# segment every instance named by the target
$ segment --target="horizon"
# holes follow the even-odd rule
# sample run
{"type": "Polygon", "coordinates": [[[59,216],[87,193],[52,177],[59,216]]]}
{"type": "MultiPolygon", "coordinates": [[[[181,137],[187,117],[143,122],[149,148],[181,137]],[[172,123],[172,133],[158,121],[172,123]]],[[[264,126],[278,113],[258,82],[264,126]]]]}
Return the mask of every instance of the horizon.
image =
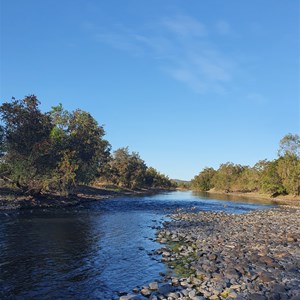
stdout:
{"type": "Polygon", "coordinates": [[[68,110],[82,109],[90,113],[104,128],[113,150],[128,146],[130,151],[138,152],[147,165],[153,167],[173,179],[189,181],[205,167],[217,169],[220,164],[228,162],[251,166],[261,159],[275,160],[281,138],[288,133],[300,134],[299,49],[299,12],[300,4],[295,1],[274,1],[224,2],[215,0],[208,2],[191,1],[189,5],[180,1],[151,2],[134,0],[125,2],[112,1],[100,3],[94,0],[73,2],[69,1],[14,1],[3,0],[1,4],[1,64],[0,93],[1,103],[14,98],[21,99],[30,94],[35,94],[40,99],[42,112],[60,103],[68,110]]]}

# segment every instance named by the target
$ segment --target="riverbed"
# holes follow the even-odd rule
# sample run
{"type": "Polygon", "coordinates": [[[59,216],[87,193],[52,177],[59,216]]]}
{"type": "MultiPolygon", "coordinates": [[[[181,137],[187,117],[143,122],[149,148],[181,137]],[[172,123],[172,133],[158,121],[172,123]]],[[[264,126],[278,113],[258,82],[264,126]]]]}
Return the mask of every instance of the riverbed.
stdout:
{"type": "Polygon", "coordinates": [[[238,214],[273,207],[269,204],[255,203],[251,201],[243,202],[238,199],[228,199],[222,200],[212,198],[208,195],[177,191],[142,197],[123,197],[92,202],[74,208],[24,210],[7,212],[0,212],[0,299],[64,299],[68,298],[77,299],[118,299],[118,292],[129,291],[133,288],[150,282],[160,277],[159,273],[165,273],[170,272],[153,251],[161,246],[155,240],[155,233],[168,218],[168,214],[179,208],[184,210],[203,211],[221,211],[238,214]]]}

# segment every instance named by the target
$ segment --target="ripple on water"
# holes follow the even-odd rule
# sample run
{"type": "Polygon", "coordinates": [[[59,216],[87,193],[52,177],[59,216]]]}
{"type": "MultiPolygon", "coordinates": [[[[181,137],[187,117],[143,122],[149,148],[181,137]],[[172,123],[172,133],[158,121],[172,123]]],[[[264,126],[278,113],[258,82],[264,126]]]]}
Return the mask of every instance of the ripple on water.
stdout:
{"type": "Polygon", "coordinates": [[[55,209],[15,212],[8,215],[0,214],[0,299],[12,297],[39,299],[68,298],[103,299],[110,299],[116,295],[116,291],[127,291],[136,286],[148,283],[159,277],[159,272],[166,272],[164,265],[147,254],[160,246],[155,241],[155,228],[161,226],[167,214],[179,208],[186,209],[193,207],[197,210],[210,211],[226,211],[232,213],[243,213],[256,209],[262,209],[270,206],[251,203],[234,202],[226,200],[209,199],[204,195],[195,195],[190,192],[173,192],[145,197],[125,197],[90,203],[80,210],[76,208],[68,208],[61,210],[55,209]]]}

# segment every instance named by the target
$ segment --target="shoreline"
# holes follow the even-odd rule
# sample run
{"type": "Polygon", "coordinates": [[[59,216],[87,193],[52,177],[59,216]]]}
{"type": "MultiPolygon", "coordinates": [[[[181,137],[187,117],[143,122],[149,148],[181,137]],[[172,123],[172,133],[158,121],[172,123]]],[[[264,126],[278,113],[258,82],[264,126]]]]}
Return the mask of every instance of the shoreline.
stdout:
{"type": "Polygon", "coordinates": [[[299,271],[300,253],[299,243],[300,239],[300,207],[280,206],[266,210],[253,211],[245,214],[238,215],[221,212],[209,212],[187,213],[179,210],[171,216],[172,220],[164,223],[164,227],[157,232],[157,240],[163,246],[155,252],[161,256],[161,261],[174,270],[175,275],[165,277],[140,288],[132,293],[121,296],[118,300],[139,299],[139,295],[145,296],[151,299],[176,299],[207,300],[235,299],[242,300],[283,300],[287,299],[298,300],[300,296],[300,275],[299,271]]]}
{"type": "Polygon", "coordinates": [[[109,186],[80,186],[74,195],[67,197],[51,194],[45,194],[37,196],[25,196],[15,190],[4,188],[0,188],[0,211],[31,209],[60,208],[79,206],[92,201],[100,201],[102,200],[120,197],[128,197],[153,195],[158,193],[171,191],[173,190],[159,189],[140,189],[134,190],[109,186]]]}
{"type": "Polygon", "coordinates": [[[280,195],[276,197],[268,196],[270,195],[260,194],[256,192],[227,192],[217,191],[213,189],[208,191],[203,192],[203,191],[192,190],[193,192],[198,193],[206,193],[212,195],[216,195],[235,198],[238,200],[238,198],[247,200],[251,200],[252,199],[259,202],[263,202],[272,204],[283,205],[296,206],[300,206],[300,196],[286,195],[287,196],[280,195]]]}

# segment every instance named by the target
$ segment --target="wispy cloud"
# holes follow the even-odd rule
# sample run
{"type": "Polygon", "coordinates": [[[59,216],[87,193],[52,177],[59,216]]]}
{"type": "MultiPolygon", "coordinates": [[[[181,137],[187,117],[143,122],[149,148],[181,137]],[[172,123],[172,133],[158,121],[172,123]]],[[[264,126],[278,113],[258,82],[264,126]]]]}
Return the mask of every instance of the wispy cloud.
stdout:
{"type": "Polygon", "coordinates": [[[218,33],[222,35],[228,35],[232,33],[232,31],[231,27],[229,23],[223,20],[221,20],[216,23],[215,27],[218,33]]]}
{"type": "Polygon", "coordinates": [[[162,21],[162,25],[166,27],[169,31],[181,36],[185,37],[186,36],[196,36],[194,37],[201,36],[205,36],[207,35],[207,31],[204,24],[203,24],[194,18],[191,17],[186,15],[181,15],[171,18],[166,18],[162,21]]]}
{"type": "Polygon", "coordinates": [[[268,99],[266,97],[259,93],[248,93],[250,94],[246,95],[246,99],[249,103],[259,105],[263,105],[267,103],[268,101],[268,99]]]}
{"type": "MultiPolygon", "coordinates": [[[[127,28],[119,25],[113,29],[107,30],[93,28],[93,35],[95,40],[103,43],[122,51],[126,51],[132,55],[142,55],[151,57],[155,60],[159,68],[174,79],[184,84],[196,92],[201,93],[213,92],[222,93],[226,92],[226,86],[234,79],[235,70],[238,66],[232,57],[213,43],[209,33],[209,28],[198,20],[190,16],[184,15],[179,15],[172,17],[164,18],[150,24],[146,24],[138,29],[127,28]]],[[[217,23],[217,28],[221,34],[227,34],[231,30],[229,24],[224,21],[217,23]]],[[[211,28],[212,32],[216,28],[211,28]]]]}

